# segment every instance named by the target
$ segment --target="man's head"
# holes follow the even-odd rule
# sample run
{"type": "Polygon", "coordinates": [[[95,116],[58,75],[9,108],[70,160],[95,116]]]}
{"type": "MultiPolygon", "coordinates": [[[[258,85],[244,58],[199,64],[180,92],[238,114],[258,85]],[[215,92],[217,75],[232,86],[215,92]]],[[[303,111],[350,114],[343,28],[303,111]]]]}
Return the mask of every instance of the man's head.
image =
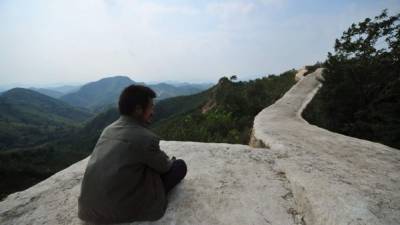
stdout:
{"type": "Polygon", "coordinates": [[[153,113],[153,108],[154,104],[152,99],[156,97],[156,93],[148,87],[141,85],[130,85],[123,90],[119,98],[119,104],[118,102],[119,110],[120,114],[130,116],[135,118],[142,122],[146,123],[150,123],[153,113]]]}

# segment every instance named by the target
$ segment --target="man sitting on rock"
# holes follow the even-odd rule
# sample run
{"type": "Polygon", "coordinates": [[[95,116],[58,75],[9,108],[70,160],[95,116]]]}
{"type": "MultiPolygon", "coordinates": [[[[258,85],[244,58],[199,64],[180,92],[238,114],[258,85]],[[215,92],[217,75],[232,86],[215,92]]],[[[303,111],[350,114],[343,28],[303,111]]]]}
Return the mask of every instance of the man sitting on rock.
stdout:
{"type": "Polygon", "coordinates": [[[103,130],[90,157],[82,180],[81,191],[78,201],[78,217],[84,221],[103,224],[139,221],[152,221],[160,219],[165,213],[167,205],[166,194],[185,177],[187,170],[185,162],[181,159],[170,158],[159,146],[160,139],[147,128],[153,113],[153,100],[156,96],[155,92],[147,87],[139,85],[130,85],[123,90],[119,98],[119,107],[120,117],[103,130]]]}

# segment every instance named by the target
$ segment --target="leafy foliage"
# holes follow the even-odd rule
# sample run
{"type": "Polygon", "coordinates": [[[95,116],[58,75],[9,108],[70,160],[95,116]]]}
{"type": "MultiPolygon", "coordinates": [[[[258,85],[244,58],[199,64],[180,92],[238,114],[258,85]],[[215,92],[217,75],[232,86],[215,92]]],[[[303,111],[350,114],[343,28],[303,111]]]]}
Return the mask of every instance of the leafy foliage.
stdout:
{"type": "MultiPolygon", "coordinates": [[[[209,90],[209,95],[208,100],[201,105],[185,113],[175,114],[167,119],[159,122],[153,126],[153,130],[163,138],[167,140],[213,142],[240,143],[245,144],[249,143],[250,134],[253,123],[254,116],[264,108],[272,104],[284,94],[294,83],[294,78],[295,70],[291,70],[278,76],[272,75],[254,80],[234,82],[235,77],[229,79],[226,77],[221,78],[216,86],[209,90]]],[[[179,107],[179,105],[170,105],[169,107],[179,107]]]]}
{"type": "Polygon", "coordinates": [[[210,94],[211,88],[202,92],[196,94],[184,96],[179,96],[161,100],[155,104],[154,113],[154,122],[156,123],[159,121],[167,119],[175,114],[179,114],[187,112],[194,109],[198,107],[206,102],[210,94]]]}
{"type": "Polygon", "coordinates": [[[350,28],[344,32],[341,38],[336,40],[334,54],[328,52],[328,58],[324,65],[325,69],[323,73],[324,80],[322,87],[305,111],[304,116],[308,121],[322,127],[347,135],[379,142],[395,147],[400,149],[400,28],[400,14],[388,17],[386,9],[381,14],[373,19],[368,18],[357,24],[352,24],[350,28]]]}

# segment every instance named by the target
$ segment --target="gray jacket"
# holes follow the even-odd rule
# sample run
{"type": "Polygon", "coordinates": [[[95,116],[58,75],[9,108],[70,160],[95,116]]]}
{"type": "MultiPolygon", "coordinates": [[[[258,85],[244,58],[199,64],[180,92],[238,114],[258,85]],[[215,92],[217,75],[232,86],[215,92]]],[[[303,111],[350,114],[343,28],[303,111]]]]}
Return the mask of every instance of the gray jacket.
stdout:
{"type": "Polygon", "coordinates": [[[120,118],[105,128],[101,134],[91,155],[84,174],[81,186],[81,191],[78,200],[78,215],[82,220],[97,223],[114,223],[138,221],[153,221],[161,218],[164,214],[167,206],[167,202],[160,174],[166,172],[170,169],[172,162],[169,157],[164,151],[160,150],[159,143],[159,138],[153,133],[140,123],[131,117],[122,115],[120,118]]]}

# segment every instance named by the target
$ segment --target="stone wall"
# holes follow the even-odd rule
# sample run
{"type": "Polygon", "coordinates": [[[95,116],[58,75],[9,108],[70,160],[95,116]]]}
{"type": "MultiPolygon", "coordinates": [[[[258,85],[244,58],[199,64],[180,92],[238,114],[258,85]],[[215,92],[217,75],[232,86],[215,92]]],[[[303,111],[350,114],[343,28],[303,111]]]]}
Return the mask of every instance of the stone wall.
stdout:
{"type": "Polygon", "coordinates": [[[276,162],[276,167],[285,173],[293,192],[296,204],[296,210],[302,215],[306,224],[394,224],[400,224],[400,151],[381,144],[342,135],[309,124],[300,116],[303,110],[321,86],[320,82],[316,78],[321,76],[322,68],[302,78],[279,100],[271,106],[261,111],[255,118],[253,132],[252,143],[261,143],[261,146],[268,146],[273,152],[278,151],[282,155],[276,162]]]}
{"type": "MultiPolygon", "coordinates": [[[[185,159],[188,166],[188,175],[168,196],[169,205],[166,214],[159,221],[135,223],[130,224],[202,224],[206,225],[221,224],[274,224],[279,225],[292,224],[323,225],[400,224],[400,151],[384,145],[337,134],[309,124],[301,117],[301,112],[321,86],[316,78],[321,75],[321,69],[306,76],[296,76],[299,80],[283,97],[274,104],[260,112],[255,118],[251,143],[252,146],[217,143],[206,143],[162,141],[160,147],[170,155],[185,159]]],[[[81,181],[88,159],[86,158],[57,173],[36,185],[26,190],[9,195],[0,204],[0,225],[14,224],[89,224],[77,219],[77,198],[79,194],[81,181]]]]}

